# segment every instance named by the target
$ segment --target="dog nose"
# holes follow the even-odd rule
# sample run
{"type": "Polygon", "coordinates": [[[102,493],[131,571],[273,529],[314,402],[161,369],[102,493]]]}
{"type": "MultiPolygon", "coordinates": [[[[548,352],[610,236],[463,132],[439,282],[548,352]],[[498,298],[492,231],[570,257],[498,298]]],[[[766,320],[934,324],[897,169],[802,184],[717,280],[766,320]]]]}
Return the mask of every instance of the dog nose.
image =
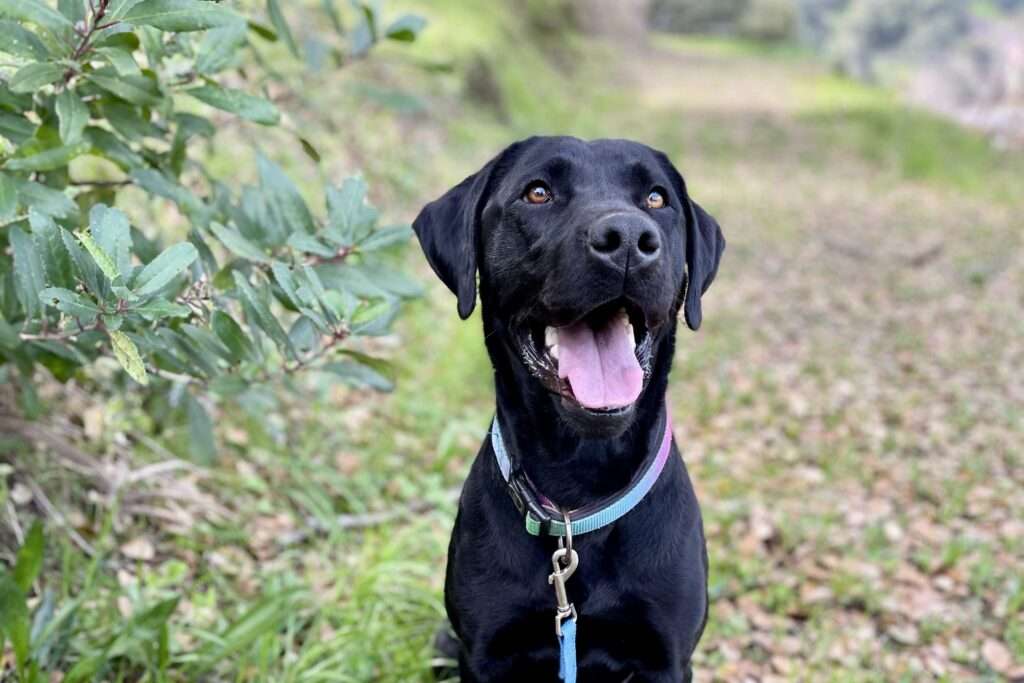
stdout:
{"type": "Polygon", "coordinates": [[[653,227],[641,221],[620,219],[616,221],[604,221],[592,227],[589,231],[588,248],[594,256],[619,268],[640,268],[656,261],[661,250],[661,240],[657,230],[653,227]]]}

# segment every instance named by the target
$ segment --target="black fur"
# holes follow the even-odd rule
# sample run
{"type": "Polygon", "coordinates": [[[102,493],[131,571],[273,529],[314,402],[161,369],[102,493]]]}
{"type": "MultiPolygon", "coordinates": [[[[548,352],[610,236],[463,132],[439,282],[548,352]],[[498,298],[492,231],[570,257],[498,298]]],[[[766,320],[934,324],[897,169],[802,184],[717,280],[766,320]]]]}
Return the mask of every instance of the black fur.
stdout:
{"type": "MultiPolygon", "coordinates": [[[[702,322],[701,296],[714,278],[725,244],[717,223],[689,197],[683,178],[664,155],[638,143],[621,140],[584,141],[563,137],[529,139],[510,146],[478,172],[423,209],[413,226],[435,272],[457,296],[459,314],[465,319],[474,309],[479,272],[485,341],[495,369],[497,408],[508,447],[541,492],[570,510],[623,489],[660,438],[666,388],[675,344],[675,321],[681,308],[694,331],[702,322]],[[642,394],[630,409],[607,415],[588,412],[546,389],[521,360],[519,331],[534,325],[567,325],[601,305],[621,300],[641,310],[653,336],[650,372],[642,394]],[[610,223],[627,236],[644,234],[661,248],[645,262],[637,249],[616,252],[614,260],[590,248],[592,231],[610,223]],[[532,205],[522,199],[527,186],[543,180],[555,198],[548,204],[532,205]],[[666,208],[648,209],[644,199],[656,187],[667,197],[666,208]]],[[[654,488],[637,508],[611,526],[576,539],[581,564],[567,586],[579,613],[579,681],[690,681],[690,658],[707,620],[707,558],[699,508],[684,465],[673,443],[673,455],[654,488]]],[[[445,595],[447,611],[457,640],[439,639],[456,651],[462,683],[507,681],[556,682],[558,668],[554,594],[547,581],[556,540],[528,535],[501,479],[489,441],[484,441],[465,484],[449,550],[445,595]]]]}

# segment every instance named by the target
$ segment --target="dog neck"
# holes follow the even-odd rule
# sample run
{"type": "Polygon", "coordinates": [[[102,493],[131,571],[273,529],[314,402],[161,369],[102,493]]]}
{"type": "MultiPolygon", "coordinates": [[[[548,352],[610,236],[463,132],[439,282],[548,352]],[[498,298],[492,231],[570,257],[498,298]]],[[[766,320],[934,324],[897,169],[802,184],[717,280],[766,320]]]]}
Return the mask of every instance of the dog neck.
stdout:
{"type": "Polygon", "coordinates": [[[634,408],[634,419],[622,434],[607,438],[587,438],[563,420],[556,408],[556,399],[533,378],[512,351],[499,341],[503,336],[487,334],[488,349],[495,367],[497,410],[509,451],[539,491],[559,505],[568,508],[577,508],[606,498],[626,487],[642,466],[648,454],[660,444],[664,423],[665,395],[674,346],[674,330],[668,330],[659,343],[653,360],[650,380],[634,408]]]}

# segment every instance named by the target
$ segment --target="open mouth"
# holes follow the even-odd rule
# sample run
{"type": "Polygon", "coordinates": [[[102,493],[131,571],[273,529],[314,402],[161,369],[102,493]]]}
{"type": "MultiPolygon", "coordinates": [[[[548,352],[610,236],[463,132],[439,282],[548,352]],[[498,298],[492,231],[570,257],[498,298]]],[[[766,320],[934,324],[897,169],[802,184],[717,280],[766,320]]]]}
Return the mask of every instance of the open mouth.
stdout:
{"type": "Polygon", "coordinates": [[[518,335],[521,358],[529,370],[548,390],[591,412],[612,413],[627,410],[639,397],[650,372],[653,335],[647,325],[643,311],[626,299],[621,298],[596,307],[570,324],[559,326],[547,325],[541,322],[527,324],[521,327],[518,335]]]}

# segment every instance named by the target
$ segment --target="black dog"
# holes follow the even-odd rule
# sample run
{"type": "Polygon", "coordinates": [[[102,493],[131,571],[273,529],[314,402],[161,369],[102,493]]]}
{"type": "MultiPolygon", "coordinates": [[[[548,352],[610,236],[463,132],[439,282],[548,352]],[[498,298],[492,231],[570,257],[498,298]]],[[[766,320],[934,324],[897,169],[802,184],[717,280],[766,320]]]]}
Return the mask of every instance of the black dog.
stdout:
{"type": "MultiPolygon", "coordinates": [[[[507,481],[490,439],[483,444],[463,489],[449,551],[445,594],[447,611],[455,634],[461,680],[539,683],[558,680],[559,640],[555,633],[556,595],[548,576],[567,569],[568,552],[552,565],[564,509],[575,519],[593,508],[610,508],[649,468],[668,428],[664,397],[674,349],[676,315],[681,307],[691,330],[701,325],[701,296],[715,276],[725,243],[717,222],[689,198],[683,178],[663,153],[631,141],[537,137],[511,145],[479,171],[424,208],[413,225],[432,268],[457,297],[459,315],[466,319],[475,307],[478,271],[486,344],[495,369],[497,422],[512,465],[507,481]],[[532,517],[534,536],[523,526],[532,517]]],[[[691,680],[690,658],[707,620],[707,556],[699,507],[682,459],[671,442],[671,456],[641,501],[612,523],[571,540],[580,564],[565,586],[578,616],[578,663],[580,681],[678,682],[691,680]]]]}

